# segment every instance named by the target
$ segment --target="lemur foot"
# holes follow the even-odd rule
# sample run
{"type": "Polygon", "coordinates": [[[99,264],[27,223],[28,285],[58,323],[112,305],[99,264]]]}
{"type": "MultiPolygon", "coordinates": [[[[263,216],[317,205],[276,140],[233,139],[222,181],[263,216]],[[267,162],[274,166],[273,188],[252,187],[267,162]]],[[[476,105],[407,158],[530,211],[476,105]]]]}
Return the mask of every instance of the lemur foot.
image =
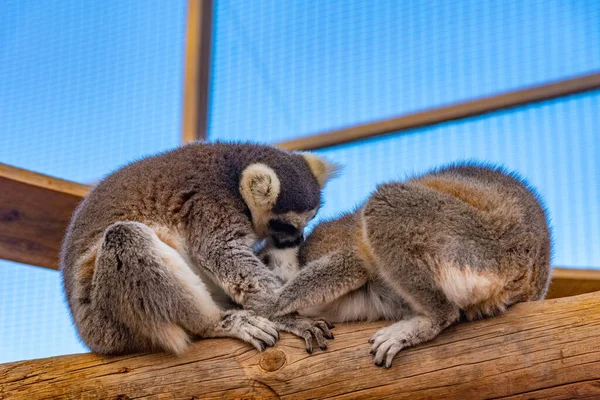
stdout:
{"type": "Polygon", "coordinates": [[[400,321],[390,326],[381,329],[374,334],[369,341],[372,345],[370,353],[374,355],[374,361],[375,365],[390,368],[395,355],[404,348],[413,346],[433,338],[442,330],[429,318],[419,316],[406,320],[400,321]]]}
{"type": "Polygon", "coordinates": [[[304,339],[305,340],[306,350],[309,354],[313,352],[313,339],[315,339],[320,349],[325,351],[327,348],[326,339],[333,339],[334,337],[330,330],[335,326],[324,319],[313,319],[301,316],[297,314],[289,314],[289,315],[274,317],[272,319],[280,330],[291,333],[304,339]]]}
{"type": "Polygon", "coordinates": [[[221,336],[229,336],[238,338],[254,346],[258,351],[262,351],[267,347],[273,346],[279,338],[279,334],[276,325],[272,322],[265,318],[258,316],[251,311],[245,310],[232,310],[224,313],[219,326],[219,330],[225,334],[221,336]]]}

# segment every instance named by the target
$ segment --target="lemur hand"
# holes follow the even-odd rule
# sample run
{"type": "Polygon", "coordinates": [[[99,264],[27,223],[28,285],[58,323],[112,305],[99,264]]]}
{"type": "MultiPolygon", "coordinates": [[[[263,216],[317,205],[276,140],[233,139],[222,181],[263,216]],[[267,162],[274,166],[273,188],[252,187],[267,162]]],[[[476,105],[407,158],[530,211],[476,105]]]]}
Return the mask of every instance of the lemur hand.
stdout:
{"type": "Polygon", "coordinates": [[[291,333],[304,339],[306,346],[306,351],[310,354],[313,350],[313,339],[315,339],[320,349],[325,351],[327,348],[326,339],[333,339],[334,337],[330,330],[335,326],[324,319],[313,319],[301,316],[295,313],[291,314],[271,318],[271,321],[274,322],[278,330],[280,330],[291,333]]]}

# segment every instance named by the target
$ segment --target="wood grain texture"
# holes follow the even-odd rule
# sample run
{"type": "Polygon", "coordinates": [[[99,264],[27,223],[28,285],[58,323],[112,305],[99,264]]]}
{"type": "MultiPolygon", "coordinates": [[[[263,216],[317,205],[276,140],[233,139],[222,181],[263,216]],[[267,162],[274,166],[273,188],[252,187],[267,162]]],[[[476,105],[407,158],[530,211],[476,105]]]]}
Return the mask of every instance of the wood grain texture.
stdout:
{"type": "Polygon", "coordinates": [[[460,324],[448,329],[432,342],[400,352],[390,370],[381,369],[373,366],[367,341],[371,334],[388,323],[343,324],[335,329],[336,338],[327,351],[308,355],[301,340],[285,335],[274,348],[258,353],[245,344],[232,339],[213,339],[196,342],[184,357],[178,358],[162,354],[140,355],[106,358],[89,354],[58,357],[0,365],[0,398],[76,398],[81,399],[112,398],[158,398],[181,399],[208,398],[234,399],[285,398],[338,398],[359,399],[382,398],[414,399],[425,398],[462,399],[493,398],[538,399],[600,398],[600,292],[580,296],[516,305],[502,316],[471,323],[460,324]]]}
{"type": "Polygon", "coordinates": [[[546,298],[559,298],[600,291],[600,269],[587,269],[553,268],[552,281],[546,298]]]}
{"type": "Polygon", "coordinates": [[[53,269],[58,269],[58,256],[62,239],[72,213],[77,205],[90,188],[86,186],[9,166],[0,163],[0,258],[53,269]]]}
{"type": "Polygon", "coordinates": [[[294,139],[275,144],[279,147],[288,150],[311,150],[343,144],[376,136],[432,125],[439,123],[478,115],[517,106],[596,89],[600,87],[600,73],[587,75],[492,96],[409,114],[381,121],[355,126],[294,139]]]}
{"type": "Polygon", "coordinates": [[[186,143],[206,139],[208,117],[209,85],[212,30],[212,20],[213,0],[188,0],[188,10],[186,39],[184,84],[182,142],[186,143]]]}
{"type": "Polygon", "coordinates": [[[43,174],[0,163],[0,177],[10,180],[52,191],[68,194],[79,197],[83,197],[88,193],[92,186],[77,183],[43,174]]]}

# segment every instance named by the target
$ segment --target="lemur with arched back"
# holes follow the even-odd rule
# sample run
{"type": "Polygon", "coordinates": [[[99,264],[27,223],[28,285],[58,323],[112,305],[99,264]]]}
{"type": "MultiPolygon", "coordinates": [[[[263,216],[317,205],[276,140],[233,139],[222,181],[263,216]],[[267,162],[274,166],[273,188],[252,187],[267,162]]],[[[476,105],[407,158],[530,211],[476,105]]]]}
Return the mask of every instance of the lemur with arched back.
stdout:
{"type": "Polygon", "coordinates": [[[279,291],[271,313],[278,316],[297,311],[306,316],[320,316],[335,322],[387,319],[397,322],[375,333],[371,340],[375,364],[390,367],[394,357],[401,349],[432,339],[448,326],[458,320],[461,312],[470,320],[498,314],[514,303],[544,298],[550,279],[551,242],[546,213],[533,189],[515,174],[499,168],[468,163],[449,166],[403,181],[380,185],[364,204],[355,211],[318,225],[301,246],[279,249],[269,243],[260,255],[286,285],[279,291]]]}

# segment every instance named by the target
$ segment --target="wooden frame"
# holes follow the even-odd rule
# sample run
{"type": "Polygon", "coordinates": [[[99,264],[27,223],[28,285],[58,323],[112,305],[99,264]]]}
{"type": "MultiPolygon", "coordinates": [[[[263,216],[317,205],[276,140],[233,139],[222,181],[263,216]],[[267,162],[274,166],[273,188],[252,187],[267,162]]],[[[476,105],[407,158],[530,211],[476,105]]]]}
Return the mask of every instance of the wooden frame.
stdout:
{"type": "Polygon", "coordinates": [[[600,88],[600,72],[588,75],[569,79],[483,98],[424,111],[375,122],[308,136],[277,143],[278,147],[288,150],[313,150],[352,142],[372,137],[436,124],[448,121],[460,119],[522,105],[600,88]]]}
{"type": "Polygon", "coordinates": [[[213,0],[188,0],[188,9],[186,42],[185,59],[183,113],[182,142],[186,143],[206,139],[208,118],[210,62],[212,33],[212,20],[213,0]]]}

